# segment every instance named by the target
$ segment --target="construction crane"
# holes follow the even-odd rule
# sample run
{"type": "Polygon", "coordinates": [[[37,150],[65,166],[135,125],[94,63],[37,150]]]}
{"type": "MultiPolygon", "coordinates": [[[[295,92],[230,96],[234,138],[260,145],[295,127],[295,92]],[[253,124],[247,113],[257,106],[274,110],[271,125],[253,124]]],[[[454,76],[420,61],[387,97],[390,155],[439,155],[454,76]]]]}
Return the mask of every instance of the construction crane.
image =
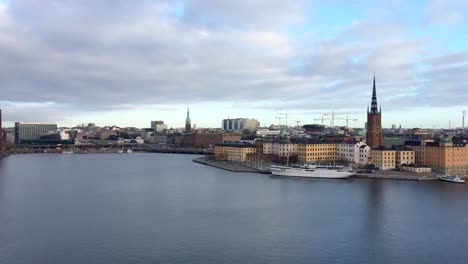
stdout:
{"type": "Polygon", "coordinates": [[[314,121],[322,121],[322,125],[324,125],[324,120],[330,120],[330,126],[334,127],[334,121],[337,120],[345,120],[346,122],[346,126],[349,127],[349,121],[358,121],[358,119],[351,118],[350,119],[348,115],[346,115],[346,118],[336,118],[335,115],[338,115],[333,112],[331,113],[324,113],[320,119],[314,119],[314,121]],[[325,118],[325,116],[328,116],[331,115],[331,118],[325,118]]]}
{"type": "Polygon", "coordinates": [[[324,125],[324,120],[328,120],[329,119],[325,119],[323,115],[322,118],[317,118],[313,120],[316,121],[321,121],[321,124],[324,125]]]}
{"type": "MultiPolygon", "coordinates": [[[[346,115],[346,118],[335,118],[335,115],[345,115],[343,114],[338,114],[334,112],[330,112],[332,113],[324,113],[323,116],[331,116],[330,121],[331,119],[331,124],[332,128],[334,125],[334,121],[337,120],[345,120],[346,122],[346,126],[349,127],[349,121],[356,121],[359,119],[353,119],[348,117],[350,116],[346,115]]],[[[323,122],[322,120],[322,124],[323,126],[323,122]]],[[[322,118],[323,120],[323,117],[322,118]]]]}
{"type": "Polygon", "coordinates": [[[281,118],[283,117],[279,116],[274,118],[278,119],[278,125],[281,126],[281,118]]]}
{"type": "Polygon", "coordinates": [[[280,113],[281,116],[285,116],[286,120],[286,128],[288,125],[288,114],[286,113],[280,113]]]}

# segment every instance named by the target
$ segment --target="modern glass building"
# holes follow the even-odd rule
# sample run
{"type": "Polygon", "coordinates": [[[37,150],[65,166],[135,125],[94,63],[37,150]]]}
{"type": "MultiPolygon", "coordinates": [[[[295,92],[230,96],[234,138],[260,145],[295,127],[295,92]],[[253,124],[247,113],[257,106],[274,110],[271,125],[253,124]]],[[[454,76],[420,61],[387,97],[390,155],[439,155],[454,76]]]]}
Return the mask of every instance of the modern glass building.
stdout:
{"type": "Polygon", "coordinates": [[[51,133],[57,133],[57,124],[34,123],[23,123],[15,122],[15,144],[20,144],[26,141],[31,141],[40,140],[41,136],[51,133]]]}

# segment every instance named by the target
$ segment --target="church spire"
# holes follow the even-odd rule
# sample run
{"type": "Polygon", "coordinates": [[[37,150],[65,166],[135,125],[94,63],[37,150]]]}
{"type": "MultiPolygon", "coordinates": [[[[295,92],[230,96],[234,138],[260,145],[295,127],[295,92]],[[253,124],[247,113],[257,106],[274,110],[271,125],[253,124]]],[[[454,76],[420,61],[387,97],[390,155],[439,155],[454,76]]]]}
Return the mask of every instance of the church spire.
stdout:
{"type": "Polygon", "coordinates": [[[187,105],[187,115],[185,125],[185,132],[189,133],[189,131],[190,133],[192,129],[191,126],[191,122],[189,110],[189,108],[187,105]]]}
{"type": "Polygon", "coordinates": [[[191,124],[190,115],[189,111],[189,107],[187,105],[187,111],[186,124],[191,124]]]}
{"type": "Polygon", "coordinates": [[[374,73],[373,86],[372,98],[371,107],[371,113],[378,113],[377,103],[376,88],[375,79],[375,75],[374,73]]]}

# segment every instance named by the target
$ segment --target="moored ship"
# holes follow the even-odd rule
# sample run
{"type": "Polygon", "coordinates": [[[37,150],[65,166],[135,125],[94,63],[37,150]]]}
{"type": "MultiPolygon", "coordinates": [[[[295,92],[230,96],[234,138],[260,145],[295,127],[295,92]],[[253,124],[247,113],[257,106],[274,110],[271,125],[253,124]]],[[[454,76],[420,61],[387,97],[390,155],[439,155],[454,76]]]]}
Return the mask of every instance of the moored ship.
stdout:
{"type": "Polygon", "coordinates": [[[296,167],[283,166],[273,165],[269,167],[269,169],[273,175],[280,176],[300,177],[323,178],[336,178],[334,179],[343,178],[348,178],[356,173],[350,168],[342,166],[332,165],[313,165],[307,164],[302,166],[296,167]]]}
{"type": "Polygon", "coordinates": [[[462,179],[457,175],[458,176],[442,175],[444,176],[440,176],[439,179],[445,181],[457,183],[463,183],[466,181],[462,179]]]}

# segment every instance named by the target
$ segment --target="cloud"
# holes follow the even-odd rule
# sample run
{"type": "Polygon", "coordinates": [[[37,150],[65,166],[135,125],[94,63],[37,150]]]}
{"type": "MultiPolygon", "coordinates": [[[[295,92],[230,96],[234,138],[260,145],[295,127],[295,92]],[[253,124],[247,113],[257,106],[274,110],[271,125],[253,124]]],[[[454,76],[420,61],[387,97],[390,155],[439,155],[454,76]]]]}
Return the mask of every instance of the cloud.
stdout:
{"type": "Polygon", "coordinates": [[[180,12],[173,14],[174,1],[54,1],[14,0],[6,7],[0,7],[0,78],[1,100],[10,102],[9,110],[18,111],[17,120],[25,120],[22,111],[11,106],[32,104],[28,110],[60,119],[72,109],[88,112],[117,110],[191,103],[232,105],[234,101],[247,109],[256,109],[260,106],[270,110],[288,109],[292,111],[319,110],[330,108],[363,109],[369,104],[373,72],[377,77],[379,100],[389,110],[420,105],[441,106],[466,104],[466,50],[455,52],[445,49],[437,49],[437,57],[427,35],[410,37],[410,25],[403,20],[362,16],[332,27],[339,30],[336,35],[321,35],[317,29],[313,38],[301,37],[289,30],[304,27],[313,31],[315,24],[303,24],[318,14],[305,10],[302,2],[284,1],[273,4],[269,1],[185,1],[178,3],[180,12]]]}
{"type": "Polygon", "coordinates": [[[274,28],[283,28],[302,21],[304,17],[300,3],[295,1],[281,1],[273,2],[266,0],[258,0],[254,1],[250,0],[226,1],[196,0],[192,1],[187,1],[183,16],[184,20],[191,24],[195,24],[204,27],[231,27],[248,29],[253,28],[269,29],[274,28]]]}
{"type": "Polygon", "coordinates": [[[427,22],[435,24],[451,24],[455,23],[460,22],[466,18],[466,14],[468,11],[468,3],[464,0],[454,0],[450,1],[440,0],[429,0],[426,7],[426,18],[427,22]]]}

